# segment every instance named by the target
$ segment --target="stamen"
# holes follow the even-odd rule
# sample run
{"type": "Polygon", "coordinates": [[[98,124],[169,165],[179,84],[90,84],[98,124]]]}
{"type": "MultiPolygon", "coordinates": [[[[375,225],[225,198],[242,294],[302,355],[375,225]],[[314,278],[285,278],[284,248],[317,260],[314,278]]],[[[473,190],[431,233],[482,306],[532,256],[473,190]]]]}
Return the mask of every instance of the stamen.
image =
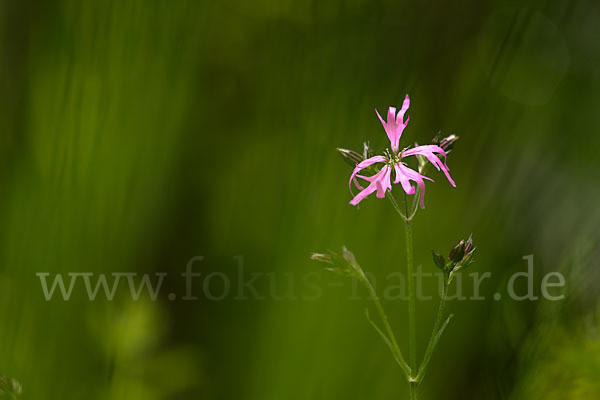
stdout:
{"type": "Polygon", "coordinates": [[[389,149],[386,148],[384,152],[385,157],[386,157],[387,164],[392,165],[393,165],[395,159],[394,158],[390,152],[389,149]]]}

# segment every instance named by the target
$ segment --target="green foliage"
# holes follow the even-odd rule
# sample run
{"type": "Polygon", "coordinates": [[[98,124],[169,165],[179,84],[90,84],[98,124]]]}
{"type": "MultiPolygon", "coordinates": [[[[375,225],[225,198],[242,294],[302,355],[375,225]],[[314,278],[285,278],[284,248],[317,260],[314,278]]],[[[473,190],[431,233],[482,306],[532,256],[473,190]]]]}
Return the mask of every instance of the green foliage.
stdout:
{"type": "Polygon", "coordinates": [[[19,399],[22,393],[22,389],[21,385],[18,381],[13,378],[8,378],[0,375],[0,400],[14,400],[19,399]]]}

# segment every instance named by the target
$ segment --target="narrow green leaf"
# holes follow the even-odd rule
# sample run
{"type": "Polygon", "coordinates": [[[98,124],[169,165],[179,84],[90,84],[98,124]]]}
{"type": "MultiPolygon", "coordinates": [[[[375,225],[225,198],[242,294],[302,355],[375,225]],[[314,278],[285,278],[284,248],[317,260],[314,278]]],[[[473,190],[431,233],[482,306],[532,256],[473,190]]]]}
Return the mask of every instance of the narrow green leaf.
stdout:
{"type": "Polygon", "coordinates": [[[403,364],[401,360],[397,357],[396,351],[391,341],[387,336],[377,325],[370,317],[368,309],[365,309],[365,314],[368,321],[376,331],[381,337],[391,351],[394,358],[401,368],[407,370],[408,366],[403,364]]]}

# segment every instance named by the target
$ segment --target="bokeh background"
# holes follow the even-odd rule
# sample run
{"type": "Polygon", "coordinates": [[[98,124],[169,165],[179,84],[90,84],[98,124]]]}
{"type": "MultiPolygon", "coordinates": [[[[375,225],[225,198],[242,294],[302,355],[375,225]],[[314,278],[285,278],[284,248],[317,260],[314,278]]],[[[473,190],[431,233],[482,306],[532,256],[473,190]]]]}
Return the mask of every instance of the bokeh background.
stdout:
{"type": "MultiPolygon", "coordinates": [[[[308,259],[311,252],[350,247],[364,268],[381,281],[391,271],[404,271],[403,226],[387,202],[369,198],[358,211],[350,205],[347,184],[350,169],[335,152],[337,146],[360,149],[365,139],[381,152],[387,141],[374,110],[400,104],[406,92],[411,95],[410,121],[402,143],[428,143],[438,131],[461,136],[448,162],[458,187],[451,188],[440,173],[430,173],[437,182],[428,186],[426,209],[415,217],[415,259],[432,273],[431,248],[443,252],[472,232],[479,251],[473,271],[493,273],[480,288],[486,301],[451,301],[447,308],[456,315],[439,344],[422,390],[422,399],[600,399],[599,275],[600,175],[600,3],[590,0],[474,1],[257,0],[193,1],[1,1],[0,9],[0,375],[19,380],[25,399],[407,399],[407,386],[387,349],[363,317],[367,300],[351,300],[353,287],[329,285],[343,280],[308,259]],[[168,273],[156,302],[144,295],[134,302],[123,285],[113,301],[87,299],[83,287],[77,284],[69,301],[44,299],[38,272],[168,273]],[[493,301],[492,293],[504,293],[510,275],[526,269],[525,255],[534,254],[536,291],[545,272],[560,271],[567,277],[565,301],[493,301]],[[196,301],[181,301],[186,286],[178,277],[193,256],[205,257],[193,267],[204,275],[218,271],[232,278],[231,296],[212,302],[195,280],[196,301]],[[259,273],[255,286],[266,299],[235,300],[240,261],[246,280],[259,273]],[[303,276],[318,272],[319,295],[302,300],[303,276]],[[269,292],[273,289],[296,295],[281,299],[269,292]],[[165,294],[178,293],[173,302],[165,294]]],[[[401,343],[406,344],[406,302],[384,303],[401,343]]],[[[435,300],[418,304],[420,355],[434,318],[435,300]]],[[[226,289],[215,278],[209,287],[213,294],[226,289]]]]}

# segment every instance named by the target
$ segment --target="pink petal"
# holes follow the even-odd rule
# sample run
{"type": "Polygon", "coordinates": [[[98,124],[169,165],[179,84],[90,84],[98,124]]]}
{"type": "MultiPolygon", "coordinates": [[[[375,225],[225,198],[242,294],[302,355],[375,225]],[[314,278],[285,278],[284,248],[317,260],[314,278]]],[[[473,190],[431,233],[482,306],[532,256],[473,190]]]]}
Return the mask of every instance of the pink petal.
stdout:
{"type": "Polygon", "coordinates": [[[402,107],[398,113],[396,120],[397,122],[398,120],[401,122],[405,125],[408,123],[408,119],[405,124],[404,121],[404,116],[410,105],[410,99],[408,95],[409,94],[407,94],[404,99],[402,107]]]}
{"type": "Polygon", "coordinates": [[[423,145],[407,150],[402,153],[402,157],[414,155],[418,155],[417,154],[425,156],[436,169],[443,171],[446,177],[452,186],[456,187],[456,185],[449,173],[449,170],[445,162],[446,154],[444,150],[440,147],[436,145],[423,145]],[[435,154],[436,153],[442,154],[444,158],[444,162],[435,154]]]}
{"type": "Polygon", "coordinates": [[[400,169],[400,173],[410,180],[416,182],[419,188],[421,193],[420,200],[420,204],[421,208],[425,208],[424,204],[425,186],[424,179],[431,181],[434,181],[429,178],[418,173],[418,172],[411,169],[402,164],[395,164],[400,169]]]}
{"type": "Polygon", "coordinates": [[[382,175],[380,179],[374,181],[377,185],[377,198],[385,198],[385,192],[389,190],[391,191],[391,169],[389,166],[385,166],[381,171],[385,171],[382,175]]]}
{"type": "Polygon", "coordinates": [[[381,198],[385,196],[385,190],[391,190],[390,175],[390,167],[385,166],[376,174],[371,177],[362,177],[371,183],[368,186],[356,195],[350,202],[351,205],[358,205],[361,201],[374,192],[377,191],[377,197],[381,198]]]}
{"type": "Polygon", "coordinates": [[[364,160],[357,164],[357,168],[363,169],[376,163],[386,162],[386,157],[384,156],[375,156],[364,160]]]}
{"type": "Polygon", "coordinates": [[[355,206],[357,205],[364,199],[369,195],[376,191],[377,188],[375,183],[372,183],[366,188],[357,194],[350,202],[350,204],[355,206]]]}
{"type": "Polygon", "coordinates": [[[350,202],[351,205],[355,205],[359,204],[362,200],[377,190],[377,183],[381,175],[381,170],[376,175],[369,177],[365,178],[370,182],[368,186],[360,191],[350,202]]]}
{"type": "Polygon", "coordinates": [[[406,96],[401,109],[396,116],[396,107],[389,107],[386,123],[376,109],[376,112],[383,126],[390,141],[393,150],[397,151],[399,147],[399,141],[403,131],[407,124],[409,119],[404,123],[404,116],[410,105],[410,100],[407,94],[406,96]]]}
{"type": "Polygon", "coordinates": [[[444,150],[439,146],[435,145],[421,145],[423,146],[418,146],[414,148],[403,151],[403,155],[408,155],[421,154],[426,155],[424,154],[428,152],[431,153],[440,153],[444,155],[445,158],[446,154],[444,150]]]}
{"type": "MultiPolygon", "coordinates": [[[[392,148],[395,138],[395,132],[391,126],[382,118],[377,109],[376,108],[376,113],[381,122],[392,145],[392,148]]],[[[389,110],[388,113],[388,121],[390,121],[389,116],[389,110]]]]}
{"type": "Polygon", "coordinates": [[[411,185],[408,178],[403,172],[400,168],[398,164],[396,164],[395,167],[396,178],[393,183],[395,184],[400,183],[401,183],[403,189],[406,193],[406,194],[410,195],[414,194],[416,189],[411,185]]]}
{"type": "Polygon", "coordinates": [[[397,108],[389,106],[388,111],[387,120],[388,124],[395,124],[396,122],[396,109],[397,108]]]}
{"type": "MultiPolygon", "coordinates": [[[[383,156],[374,156],[361,162],[357,164],[350,178],[349,183],[349,187],[352,194],[352,182],[354,182],[356,186],[360,189],[362,188],[356,179],[357,174],[363,169],[368,167],[376,163],[386,162],[386,158],[383,156]]],[[[358,176],[364,179],[364,177],[358,176]]]]}

